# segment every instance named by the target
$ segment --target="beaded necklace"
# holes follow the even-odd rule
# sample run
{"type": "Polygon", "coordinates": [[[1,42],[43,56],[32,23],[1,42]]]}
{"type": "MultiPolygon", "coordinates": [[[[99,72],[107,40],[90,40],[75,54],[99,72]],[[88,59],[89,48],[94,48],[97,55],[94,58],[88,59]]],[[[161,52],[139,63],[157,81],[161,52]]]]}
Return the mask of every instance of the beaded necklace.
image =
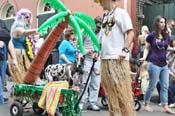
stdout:
{"type": "Polygon", "coordinates": [[[105,30],[105,35],[108,35],[112,29],[113,25],[114,27],[115,21],[115,9],[118,7],[115,7],[115,8],[111,10],[111,11],[104,15],[102,26],[102,28],[106,29],[105,30]]]}
{"type": "Polygon", "coordinates": [[[159,46],[157,42],[158,40],[156,38],[156,47],[160,50],[164,50],[165,48],[165,41],[163,39],[162,43],[162,46],[159,46]]]}

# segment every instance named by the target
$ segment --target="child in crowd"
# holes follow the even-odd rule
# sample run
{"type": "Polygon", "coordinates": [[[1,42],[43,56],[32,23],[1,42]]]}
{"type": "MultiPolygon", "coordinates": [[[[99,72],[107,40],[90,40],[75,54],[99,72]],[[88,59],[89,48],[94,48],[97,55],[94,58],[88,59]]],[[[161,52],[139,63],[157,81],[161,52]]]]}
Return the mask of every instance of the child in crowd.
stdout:
{"type": "Polygon", "coordinates": [[[147,86],[148,88],[149,80],[149,75],[147,69],[147,62],[146,61],[144,62],[143,63],[140,68],[140,71],[139,78],[141,81],[141,90],[143,97],[146,92],[147,86]]]}

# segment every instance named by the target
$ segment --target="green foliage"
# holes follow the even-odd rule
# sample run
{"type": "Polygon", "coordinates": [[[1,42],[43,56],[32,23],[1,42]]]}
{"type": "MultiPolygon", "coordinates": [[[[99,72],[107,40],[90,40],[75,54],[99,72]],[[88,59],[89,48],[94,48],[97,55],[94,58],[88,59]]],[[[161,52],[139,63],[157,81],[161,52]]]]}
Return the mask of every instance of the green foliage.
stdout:
{"type": "Polygon", "coordinates": [[[86,36],[91,39],[95,51],[98,52],[100,51],[100,48],[97,37],[96,36],[94,33],[95,29],[96,29],[96,25],[94,21],[94,19],[87,15],[83,13],[79,12],[74,12],[73,14],[69,14],[67,9],[60,0],[43,0],[44,3],[47,3],[59,13],[50,18],[44,23],[39,27],[39,31],[42,35],[46,35],[48,33],[48,29],[52,29],[54,28],[60,23],[66,19],[64,17],[68,16],[69,20],[69,25],[74,28],[75,33],[78,38],[78,46],[82,54],[86,54],[86,52],[83,46],[83,37],[86,36]]]}
{"type": "Polygon", "coordinates": [[[89,16],[83,13],[79,12],[74,12],[74,16],[75,16],[81,19],[89,26],[90,26],[91,29],[95,31],[96,27],[96,25],[94,19],[93,19],[89,16]]]}
{"type": "Polygon", "coordinates": [[[39,31],[41,35],[46,35],[48,33],[48,29],[52,29],[56,27],[60,22],[64,21],[64,17],[68,15],[68,12],[66,11],[62,12],[60,12],[60,13],[55,15],[51,17],[39,27],[38,31],[39,31]]]}
{"type": "Polygon", "coordinates": [[[80,28],[77,22],[74,17],[70,15],[69,18],[69,20],[71,24],[74,29],[74,31],[78,38],[78,42],[79,48],[81,52],[83,55],[87,53],[86,52],[83,46],[83,42],[82,35],[80,28]]]}
{"type": "Polygon", "coordinates": [[[100,50],[100,46],[98,40],[96,36],[92,30],[90,28],[83,20],[78,17],[75,16],[75,18],[77,21],[80,27],[81,27],[85,30],[83,31],[87,31],[86,32],[89,36],[89,37],[91,40],[93,44],[94,50],[97,52],[101,51],[100,50]]]}
{"type": "MultiPolygon", "coordinates": [[[[75,108],[78,101],[79,92],[74,90],[75,89],[63,89],[61,90],[61,94],[63,101],[61,102],[59,102],[58,106],[60,113],[62,113],[63,116],[81,116],[81,109],[80,111],[79,107],[75,108]]],[[[17,101],[22,101],[26,100],[24,101],[32,103],[37,103],[38,101],[39,100],[44,88],[44,85],[37,85],[39,86],[35,85],[21,84],[17,84],[15,85],[14,86],[14,96],[17,101]]]]}

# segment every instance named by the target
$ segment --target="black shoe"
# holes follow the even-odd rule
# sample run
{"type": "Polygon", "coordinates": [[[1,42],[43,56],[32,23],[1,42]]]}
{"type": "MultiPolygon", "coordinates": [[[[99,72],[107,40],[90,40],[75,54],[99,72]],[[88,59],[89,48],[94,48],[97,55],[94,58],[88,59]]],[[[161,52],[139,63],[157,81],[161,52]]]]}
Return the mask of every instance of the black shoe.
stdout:
{"type": "Polygon", "coordinates": [[[8,92],[8,89],[5,87],[4,86],[3,92],[8,92]]]}
{"type": "Polygon", "coordinates": [[[4,102],[7,102],[8,100],[8,98],[4,98],[4,102]]]}
{"type": "Polygon", "coordinates": [[[96,111],[100,111],[100,108],[96,105],[90,105],[86,108],[89,110],[96,111]]]}

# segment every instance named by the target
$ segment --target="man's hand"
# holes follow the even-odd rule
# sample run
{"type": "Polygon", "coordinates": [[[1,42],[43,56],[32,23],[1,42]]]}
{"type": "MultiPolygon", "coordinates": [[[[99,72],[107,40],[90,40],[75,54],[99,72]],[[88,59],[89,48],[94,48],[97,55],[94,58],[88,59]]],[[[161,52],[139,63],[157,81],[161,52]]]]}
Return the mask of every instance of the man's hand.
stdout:
{"type": "Polygon", "coordinates": [[[0,41],[0,48],[3,48],[4,44],[4,42],[2,41],[0,41]]]}
{"type": "Polygon", "coordinates": [[[119,54],[119,59],[122,60],[124,60],[126,57],[127,53],[123,51],[119,54]]]}
{"type": "Polygon", "coordinates": [[[142,64],[145,60],[145,58],[140,58],[139,60],[142,64]]]}
{"type": "Polygon", "coordinates": [[[94,52],[94,50],[87,50],[87,54],[90,55],[92,55],[94,52]]]}
{"type": "Polygon", "coordinates": [[[100,55],[96,52],[95,53],[94,51],[93,58],[97,60],[99,56],[100,55]]]}

